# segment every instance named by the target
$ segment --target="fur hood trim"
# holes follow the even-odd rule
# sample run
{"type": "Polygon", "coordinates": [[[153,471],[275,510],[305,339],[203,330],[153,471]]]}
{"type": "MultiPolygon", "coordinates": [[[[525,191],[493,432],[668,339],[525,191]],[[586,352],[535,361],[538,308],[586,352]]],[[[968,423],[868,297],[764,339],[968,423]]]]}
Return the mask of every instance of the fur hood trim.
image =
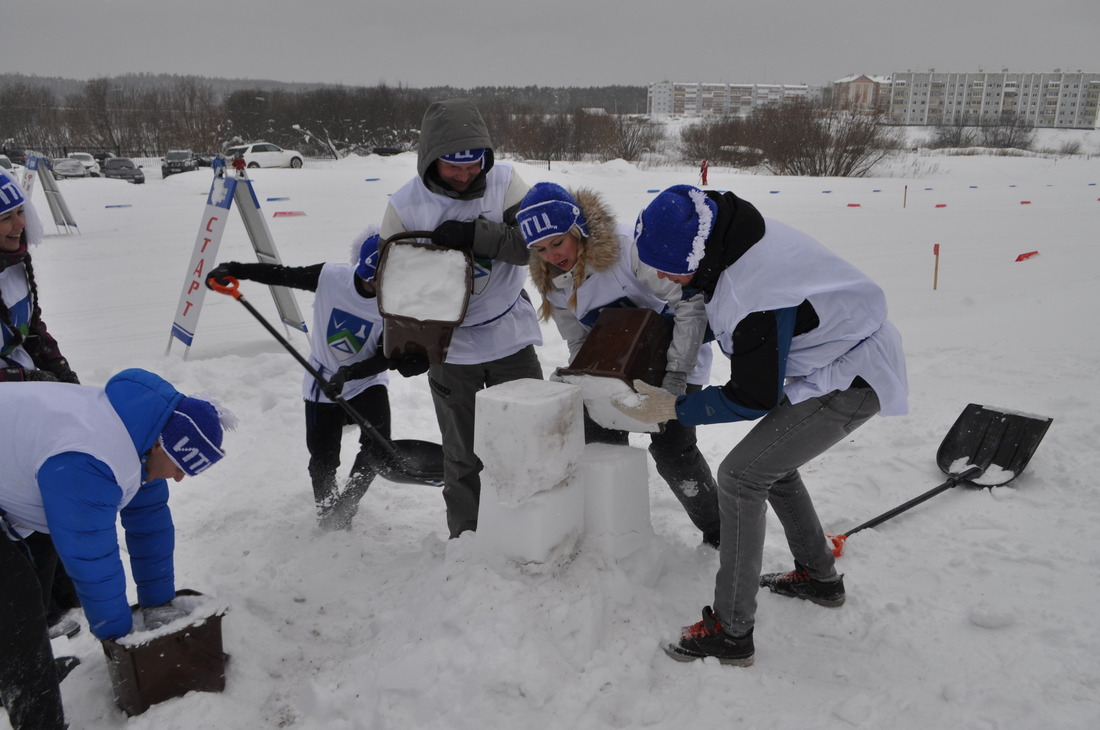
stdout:
{"type": "MultiPolygon", "coordinates": [[[[585,217],[590,235],[580,241],[577,261],[572,270],[573,278],[572,292],[569,301],[571,307],[575,308],[577,290],[590,273],[607,271],[617,264],[620,256],[620,244],[616,235],[616,222],[607,204],[600,194],[590,189],[583,188],[570,191],[585,217]]],[[[536,288],[544,297],[539,316],[545,320],[549,320],[551,307],[544,295],[554,288],[554,280],[562,275],[562,270],[546,262],[532,252],[529,267],[532,280],[536,288]]]]}

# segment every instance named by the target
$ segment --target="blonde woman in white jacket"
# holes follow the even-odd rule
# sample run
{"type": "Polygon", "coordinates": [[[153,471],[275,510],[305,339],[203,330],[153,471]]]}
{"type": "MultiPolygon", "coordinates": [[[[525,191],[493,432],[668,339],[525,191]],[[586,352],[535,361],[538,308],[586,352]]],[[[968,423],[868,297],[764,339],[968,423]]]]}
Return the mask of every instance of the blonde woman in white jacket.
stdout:
{"type": "MultiPolygon", "coordinates": [[[[699,391],[709,380],[711,357],[710,345],[702,345],[706,329],[706,316],[701,295],[682,292],[680,287],[658,277],[657,272],[632,254],[632,228],[616,224],[604,200],[594,191],[582,189],[571,192],[556,184],[544,182],[534,185],[524,198],[516,219],[533,255],[529,264],[532,280],[543,298],[539,314],[543,320],[552,319],[569,346],[572,361],[601,312],[608,307],[648,308],[673,320],[673,335],[662,385],[672,396],[699,391]]],[[[707,462],[698,449],[694,427],[671,423],[660,433],[653,433],[649,450],[659,472],[702,535],[703,543],[718,547],[720,530],[716,485],[707,462]]],[[[628,432],[605,429],[585,416],[586,442],[627,444],[628,432]]]]}

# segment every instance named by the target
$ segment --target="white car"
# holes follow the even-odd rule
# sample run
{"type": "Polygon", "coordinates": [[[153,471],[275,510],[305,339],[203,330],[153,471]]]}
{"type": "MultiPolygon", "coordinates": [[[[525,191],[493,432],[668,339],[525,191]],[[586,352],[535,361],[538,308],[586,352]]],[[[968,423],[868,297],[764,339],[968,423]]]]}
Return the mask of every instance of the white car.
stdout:
{"type": "Polygon", "coordinates": [[[74,159],[78,161],[83,165],[89,176],[98,177],[101,175],[101,169],[99,163],[90,153],[73,152],[68,154],[68,158],[74,159]]]}
{"type": "Polygon", "coordinates": [[[300,152],[293,150],[285,150],[273,144],[264,142],[257,142],[233,147],[226,150],[227,165],[231,167],[233,161],[238,153],[242,154],[248,168],[287,167],[298,169],[302,167],[304,157],[300,152]]]}

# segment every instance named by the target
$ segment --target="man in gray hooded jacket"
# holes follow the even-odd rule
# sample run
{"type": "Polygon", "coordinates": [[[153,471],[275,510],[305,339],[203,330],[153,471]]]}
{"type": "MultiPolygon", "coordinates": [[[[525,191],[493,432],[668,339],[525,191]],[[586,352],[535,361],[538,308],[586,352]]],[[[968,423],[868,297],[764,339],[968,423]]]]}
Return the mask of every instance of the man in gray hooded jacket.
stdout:
{"type": "Polygon", "coordinates": [[[465,98],[431,103],[423,118],[418,150],[417,176],[391,195],[380,229],[383,241],[402,231],[431,230],[431,243],[471,252],[474,259],[474,284],[466,314],[452,336],[445,363],[431,366],[428,373],[444,452],[444,495],[451,538],[477,528],[481,463],[473,449],[476,392],[486,387],[523,378],[542,379],[542,371],[534,347],[543,343],[535,310],[523,289],[527,274],[528,248],[515,223],[515,214],[528,188],[509,164],[496,163],[486,124],[476,106],[465,98]]]}

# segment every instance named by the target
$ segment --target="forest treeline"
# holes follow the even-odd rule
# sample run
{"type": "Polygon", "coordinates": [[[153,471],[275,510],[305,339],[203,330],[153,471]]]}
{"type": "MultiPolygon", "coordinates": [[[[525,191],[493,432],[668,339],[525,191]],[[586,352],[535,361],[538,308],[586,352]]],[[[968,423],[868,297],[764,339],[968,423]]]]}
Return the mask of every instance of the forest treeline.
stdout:
{"type": "MultiPolygon", "coordinates": [[[[681,126],[677,134],[646,116],[646,87],[496,87],[415,89],[403,86],[352,87],[162,75],[130,75],[79,81],[0,74],[0,143],[5,148],[31,149],[52,157],[75,151],[104,152],[133,157],[157,157],[169,149],[189,149],[208,156],[235,144],[263,140],[319,158],[415,149],[423,112],[433,100],[460,97],[473,98],[485,118],[498,153],[532,161],[588,159],[719,164],[785,175],[863,176],[901,146],[901,130],[888,124],[885,115],[823,100],[796,100],[760,107],[741,117],[704,117],[681,126]]],[[[972,145],[1029,150],[1035,133],[1012,117],[975,127],[954,124],[937,127],[929,146],[957,148],[972,145]]]]}
{"type": "MultiPolygon", "coordinates": [[[[0,141],[6,147],[22,147],[57,156],[74,150],[105,151],[128,156],[158,156],[168,149],[189,148],[201,153],[212,153],[242,142],[263,140],[302,151],[309,156],[329,157],[380,149],[408,149],[415,144],[423,111],[434,100],[466,96],[478,103],[499,147],[517,154],[543,158],[578,151],[614,154],[626,120],[646,110],[646,87],[479,87],[468,89],[445,87],[417,89],[401,86],[355,87],[144,74],[97,78],[85,81],[8,74],[0,76],[0,141]],[[562,136],[561,118],[579,119],[581,130],[562,136]],[[558,131],[543,135],[544,127],[558,131]]],[[[628,153],[635,142],[625,144],[628,153]]]]}

